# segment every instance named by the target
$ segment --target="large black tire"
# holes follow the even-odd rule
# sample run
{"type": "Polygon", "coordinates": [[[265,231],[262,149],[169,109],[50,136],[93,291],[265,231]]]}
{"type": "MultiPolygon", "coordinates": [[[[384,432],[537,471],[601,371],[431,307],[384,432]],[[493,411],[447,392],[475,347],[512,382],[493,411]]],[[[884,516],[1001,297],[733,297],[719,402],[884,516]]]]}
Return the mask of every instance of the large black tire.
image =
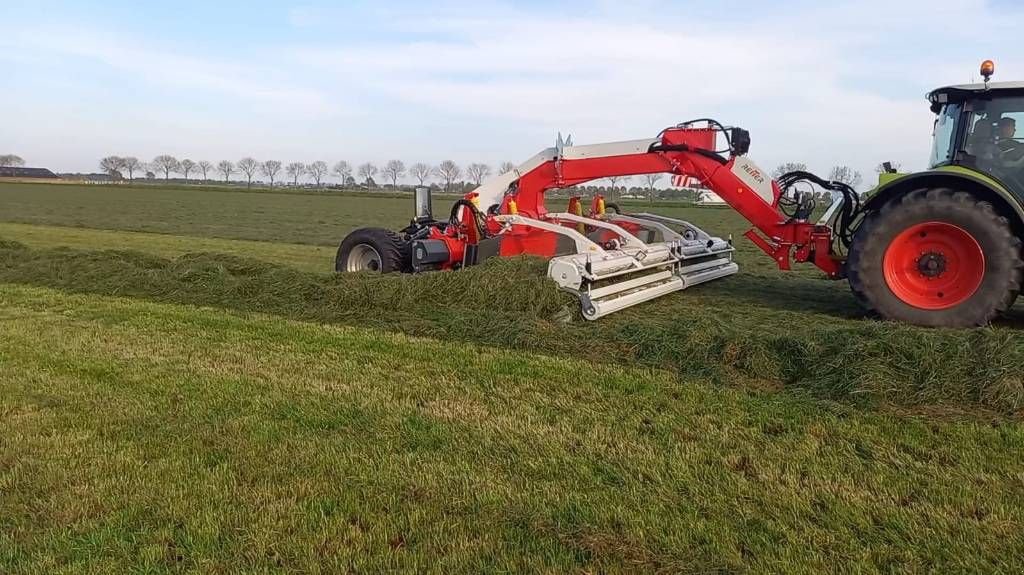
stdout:
{"type": "Polygon", "coordinates": [[[410,245],[398,233],[382,228],[362,228],[353,231],[342,241],[337,252],[335,266],[336,272],[357,271],[371,271],[383,273],[406,272],[411,269],[410,245]]]}
{"type": "Polygon", "coordinates": [[[889,201],[879,210],[868,215],[856,233],[849,254],[847,269],[851,289],[860,303],[884,318],[931,327],[968,327],[985,325],[1012,305],[1020,290],[1024,262],[1021,255],[1021,244],[1006,218],[999,215],[991,204],[968,193],[944,188],[915,191],[889,201]],[[944,300],[942,288],[930,290],[932,285],[944,286],[951,297],[944,300]],[[923,248],[930,242],[939,242],[939,236],[944,242],[930,245],[953,247],[945,250],[941,247],[923,248]],[[973,258],[961,257],[966,253],[979,253],[983,257],[973,258]],[[935,231],[934,237],[926,238],[928,231],[935,231]],[[899,265],[909,260],[914,265],[899,265]]]}

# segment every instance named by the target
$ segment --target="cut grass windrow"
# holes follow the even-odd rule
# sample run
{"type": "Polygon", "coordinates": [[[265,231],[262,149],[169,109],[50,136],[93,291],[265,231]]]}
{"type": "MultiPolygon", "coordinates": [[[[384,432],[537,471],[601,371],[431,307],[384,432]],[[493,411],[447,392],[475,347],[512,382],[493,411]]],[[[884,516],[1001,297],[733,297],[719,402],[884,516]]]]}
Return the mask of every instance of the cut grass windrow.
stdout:
{"type": "MultiPolygon", "coordinates": [[[[556,291],[544,275],[545,261],[530,259],[497,260],[460,272],[411,276],[321,275],[250,259],[214,254],[191,254],[171,259],[127,251],[31,250],[15,242],[0,242],[0,282],[45,286],[73,292],[138,297],[156,301],[213,306],[320,322],[379,327],[411,334],[573,356],[594,361],[635,364],[670,369],[687,378],[698,377],[718,382],[805,390],[819,397],[848,401],[987,409],[1015,415],[1024,405],[1024,387],[1020,366],[1024,365],[1024,337],[1009,329],[939,330],[748,305],[735,305],[743,290],[726,299],[713,298],[717,284],[702,285],[593,323],[578,319],[576,299],[556,291]]],[[[744,276],[726,281],[762,282],[764,291],[807,289],[821,297],[834,297],[835,291],[824,282],[744,276]]]]}

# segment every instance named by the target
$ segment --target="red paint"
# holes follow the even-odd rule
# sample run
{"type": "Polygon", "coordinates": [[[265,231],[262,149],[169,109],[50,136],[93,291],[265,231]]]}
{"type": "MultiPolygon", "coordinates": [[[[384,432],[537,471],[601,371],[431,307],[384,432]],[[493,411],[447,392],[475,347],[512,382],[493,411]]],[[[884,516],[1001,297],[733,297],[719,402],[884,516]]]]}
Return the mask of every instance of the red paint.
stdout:
{"type": "MultiPolygon", "coordinates": [[[[724,164],[693,150],[714,151],[716,132],[705,128],[669,128],[662,133],[661,145],[687,145],[690,150],[646,152],[618,156],[549,161],[520,176],[513,195],[506,195],[501,204],[500,213],[509,213],[509,201],[514,197],[520,215],[541,220],[547,213],[544,201],[546,190],[569,187],[605,177],[665,173],[693,178],[715,193],[756,227],[745,235],[771,257],[781,269],[790,269],[790,259],[813,263],[834,279],[842,276],[842,261],[831,252],[832,235],[830,228],[803,221],[790,221],[776,208],[781,191],[776,183],[772,182],[773,197],[771,204],[764,200],[731,171],[734,158],[724,164]]],[[[503,236],[501,255],[533,254],[548,257],[554,256],[558,234],[518,225],[503,236]]],[[[466,230],[445,231],[448,236],[468,240],[466,230]]],[[[488,224],[489,233],[496,233],[502,227],[491,219],[488,224]]],[[[623,226],[633,233],[636,226],[623,226]]]]}
{"type": "Polygon", "coordinates": [[[893,294],[906,304],[925,310],[939,310],[951,308],[969,299],[980,286],[985,274],[985,257],[976,239],[967,231],[955,225],[944,222],[932,221],[911,226],[899,234],[888,246],[883,257],[883,270],[886,283],[893,294]],[[929,269],[928,262],[939,262],[936,269],[929,269]]]}

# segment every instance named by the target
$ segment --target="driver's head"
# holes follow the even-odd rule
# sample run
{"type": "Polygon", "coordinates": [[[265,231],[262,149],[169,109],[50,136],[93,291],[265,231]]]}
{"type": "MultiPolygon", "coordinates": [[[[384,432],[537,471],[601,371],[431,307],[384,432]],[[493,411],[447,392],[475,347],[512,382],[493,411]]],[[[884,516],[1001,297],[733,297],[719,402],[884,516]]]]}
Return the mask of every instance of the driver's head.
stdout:
{"type": "Polygon", "coordinates": [[[1013,118],[1005,117],[999,120],[998,124],[999,134],[1001,138],[1012,138],[1015,134],[1015,121],[1013,118]]]}

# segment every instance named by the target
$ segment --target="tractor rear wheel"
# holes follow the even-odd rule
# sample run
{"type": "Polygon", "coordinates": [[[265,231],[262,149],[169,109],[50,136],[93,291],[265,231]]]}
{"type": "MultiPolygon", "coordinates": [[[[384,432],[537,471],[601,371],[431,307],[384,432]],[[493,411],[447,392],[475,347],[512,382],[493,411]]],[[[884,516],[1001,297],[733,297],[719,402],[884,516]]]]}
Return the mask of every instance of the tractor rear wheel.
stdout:
{"type": "Polygon", "coordinates": [[[979,200],[971,194],[943,188],[912,192],[887,203],[879,210],[867,216],[856,233],[849,255],[847,272],[852,290],[861,303],[884,318],[933,327],[964,327],[984,325],[1011,306],[1020,290],[1022,269],[1021,242],[1014,234],[1007,219],[999,215],[990,203],[979,200]]]}
{"type": "Polygon", "coordinates": [[[367,271],[384,273],[408,271],[411,265],[408,242],[393,231],[381,228],[362,228],[353,231],[342,241],[337,252],[335,270],[339,272],[350,272],[367,271]]]}

